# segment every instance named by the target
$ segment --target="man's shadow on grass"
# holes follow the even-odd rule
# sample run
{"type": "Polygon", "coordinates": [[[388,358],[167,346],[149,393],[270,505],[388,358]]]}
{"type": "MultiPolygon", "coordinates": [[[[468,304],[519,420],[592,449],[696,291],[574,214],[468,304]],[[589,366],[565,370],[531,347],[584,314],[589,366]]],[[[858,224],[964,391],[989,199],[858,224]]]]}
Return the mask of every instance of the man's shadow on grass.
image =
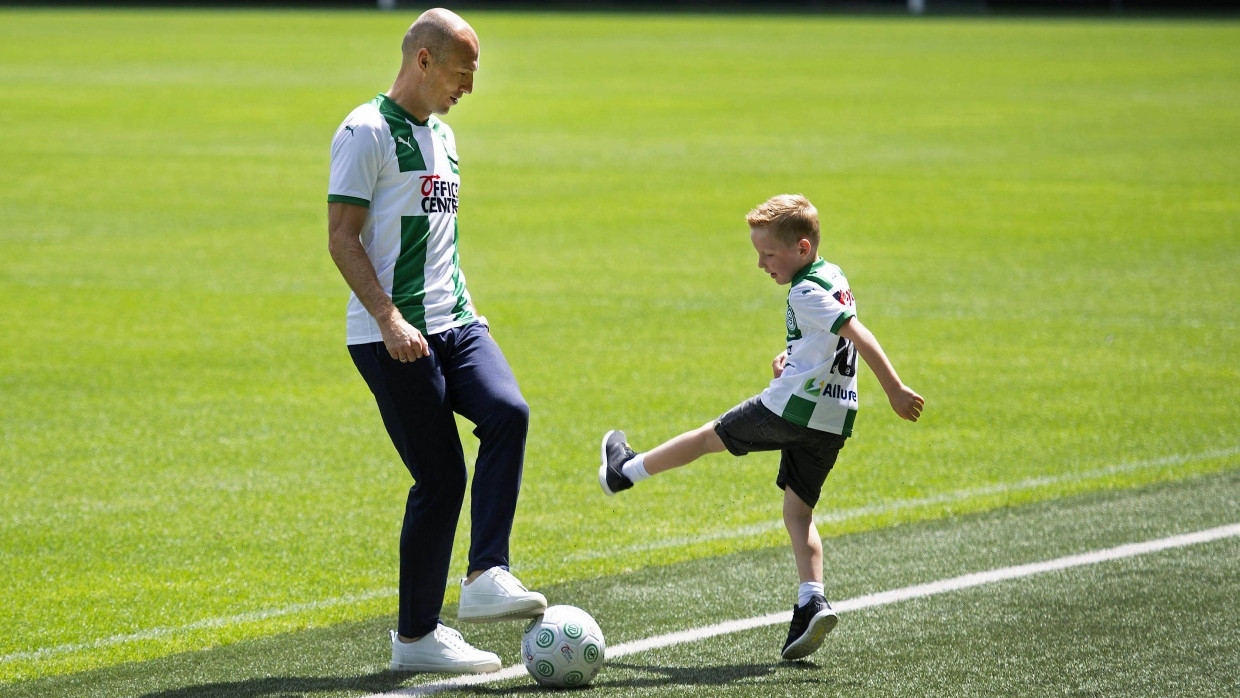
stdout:
{"type": "Polygon", "coordinates": [[[400,689],[412,675],[406,672],[394,672],[386,670],[367,675],[348,677],[267,677],[233,681],[210,683],[145,693],[140,698],[268,698],[274,696],[292,696],[319,693],[351,691],[364,691],[368,693],[384,693],[400,689]]]}
{"type": "MultiPolygon", "coordinates": [[[[584,693],[592,687],[641,688],[672,685],[695,686],[728,685],[747,680],[767,678],[778,671],[797,672],[802,675],[786,678],[785,683],[802,685],[828,683],[830,679],[810,673],[818,670],[818,665],[808,661],[774,663],[684,667],[608,662],[601,677],[579,690],[584,693]],[[649,675],[606,681],[606,671],[610,669],[649,675]]],[[[349,677],[268,677],[197,685],[146,693],[140,698],[265,698],[349,691],[364,691],[370,693],[385,693],[405,688],[416,688],[419,684],[405,685],[411,676],[408,672],[379,671],[373,674],[349,677]]],[[[507,695],[547,691],[531,679],[529,684],[514,687],[472,686],[453,687],[455,691],[480,695],[507,695]]],[[[439,679],[425,682],[429,684],[438,683],[439,679]]]]}
{"type": "MultiPolygon", "coordinates": [[[[591,688],[654,688],[671,685],[694,686],[730,685],[742,681],[769,677],[778,671],[797,672],[802,675],[787,678],[784,683],[800,685],[814,685],[830,683],[832,679],[812,673],[819,669],[818,664],[808,661],[688,667],[676,667],[647,664],[634,664],[608,661],[604,666],[603,673],[588,685],[577,689],[567,689],[568,693],[588,693],[591,688]],[[609,669],[652,675],[612,680],[606,680],[606,674],[609,669]]],[[[509,695],[529,693],[545,693],[547,689],[530,681],[529,685],[505,688],[486,686],[460,687],[458,691],[483,695],[509,695]]]]}

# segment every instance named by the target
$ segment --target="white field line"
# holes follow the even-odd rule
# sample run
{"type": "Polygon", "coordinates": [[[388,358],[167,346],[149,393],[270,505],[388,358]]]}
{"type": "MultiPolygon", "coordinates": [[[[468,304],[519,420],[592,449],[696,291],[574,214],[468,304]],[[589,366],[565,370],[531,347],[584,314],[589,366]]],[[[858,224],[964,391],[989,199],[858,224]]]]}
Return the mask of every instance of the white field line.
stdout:
{"type": "MultiPolygon", "coordinates": [[[[999,483],[972,488],[959,489],[928,497],[893,500],[875,505],[825,512],[814,517],[816,523],[838,523],[868,516],[883,515],[902,510],[963,501],[977,497],[1000,495],[1059,484],[1081,482],[1105,476],[1194,462],[1218,460],[1240,454],[1240,445],[1192,454],[1179,454],[1152,459],[1111,465],[1080,472],[1060,475],[1035,477],[1008,483],[999,483]]],[[[707,541],[728,540],[760,535],[783,528],[783,521],[769,521],[751,525],[715,530],[689,536],[669,538],[626,546],[579,551],[565,557],[569,562],[613,557],[619,554],[675,548],[707,541]]]]}
{"type": "Polygon", "coordinates": [[[116,635],[87,642],[68,644],[0,656],[0,664],[29,659],[39,659],[76,652],[163,638],[204,629],[226,628],[302,612],[349,605],[378,598],[396,595],[397,589],[386,589],[366,593],[292,605],[280,608],[255,611],[222,617],[208,618],[181,626],[151,628],[133,633],[116,635]]]}
{"type": "MultiPolygon", "coordinates": [[[[877,505],[841,510],[822,514],[815,517],[817,523],[838,522],[871,515],[881,515],[904,509],[965,500],[974,497],[1008,493],[1060,483],[1082,481],[1108,475],[1192,462],[1216,460],[1240,454],[1240,445],[1190,454],[1179,454],[1141,461],[1111,465],[1068,475],[1030,478],[1012,483],[1002,483],[975,488],[958,490],[931,497],[896,500],[877,505]]],[[[389,588],[351,595],[201,620],[181,626],[164,626],[77,643],[72,643],[0,655],[0,665],[18,661],[47,658],[77,652],[163,638],[183,633],[207,629],[227,628],[303,612],[343,606],[396,595],[396,589],[389,588]]],[[[613,556],[620,553],[672,548],[710,540],[723,540],[758,535],[783,528],[781,520],[764,523],[625,547],[585,551],[566,556],[567,562],[613,556]]]]}
{"type": "MultiPolygon", "coordinates": [[[[1169,549],[1189,546],[1231,537],[1240,537],[1240,523],[1200,531],[1032,563],[990,570],[847,599],[832,605],[840,613],[876,607],[1012,579],[1137,556],[1169,549]]],[[[780,612],[657,636],[621,644],[607,649],[604,656],[609,660],[654,649],[693,642],[721,635],[791,622],[791,611],[780,612]]],[[[366,697],[371,698],[389,698],[427,695],[455,688],[485,684],[517,678],[527,673],[523,664],[516,664],[489,674],[464,676],[366,697]]]]}

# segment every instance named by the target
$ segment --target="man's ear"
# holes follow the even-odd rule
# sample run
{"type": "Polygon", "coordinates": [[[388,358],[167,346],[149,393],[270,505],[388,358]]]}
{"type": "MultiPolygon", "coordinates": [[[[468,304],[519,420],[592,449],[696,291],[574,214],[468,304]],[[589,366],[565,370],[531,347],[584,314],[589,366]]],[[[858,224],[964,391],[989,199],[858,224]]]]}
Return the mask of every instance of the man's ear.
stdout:
{"type": "Polygon", "coordinates": [[[430,52],[425,48],[421,48],[418,52],[416,61],[421,70],[426,71],[429,67],[431,60],[430,52]]]}
{"type": "Polygon", "coordinates": [[[810,242],[805,238],[801,238],[797,244],[798,248],[798,252],[802,255],[808,255],[811,249],[810,242]]]}

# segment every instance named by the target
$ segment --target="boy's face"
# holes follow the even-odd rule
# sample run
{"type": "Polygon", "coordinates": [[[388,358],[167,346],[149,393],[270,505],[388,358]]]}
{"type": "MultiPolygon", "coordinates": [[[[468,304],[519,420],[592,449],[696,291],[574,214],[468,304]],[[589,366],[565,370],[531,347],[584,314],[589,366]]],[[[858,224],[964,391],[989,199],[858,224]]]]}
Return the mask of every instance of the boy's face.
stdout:
{"type": "Polygon", "coordinates": [[[792,277],[806,265],[813,261],[810,242],[806,238],[799,239],[795,245],[790,246],[777,239],[765,228],[751,228],[751,241],[758,254],[758,266],[780,285],[790,283],[792,277]]]}

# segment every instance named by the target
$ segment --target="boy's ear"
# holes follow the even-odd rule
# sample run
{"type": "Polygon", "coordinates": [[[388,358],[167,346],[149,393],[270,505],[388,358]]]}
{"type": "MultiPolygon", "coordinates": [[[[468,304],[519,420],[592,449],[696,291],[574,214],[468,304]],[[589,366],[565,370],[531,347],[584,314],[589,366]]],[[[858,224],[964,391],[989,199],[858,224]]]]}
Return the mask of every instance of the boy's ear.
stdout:
{"type": "Polygon", "coordinates": [[[811,249],[811,245],[808,239],[802,238],[797,242],[798,252],[802,255],[807,255],[811,249]]]}

